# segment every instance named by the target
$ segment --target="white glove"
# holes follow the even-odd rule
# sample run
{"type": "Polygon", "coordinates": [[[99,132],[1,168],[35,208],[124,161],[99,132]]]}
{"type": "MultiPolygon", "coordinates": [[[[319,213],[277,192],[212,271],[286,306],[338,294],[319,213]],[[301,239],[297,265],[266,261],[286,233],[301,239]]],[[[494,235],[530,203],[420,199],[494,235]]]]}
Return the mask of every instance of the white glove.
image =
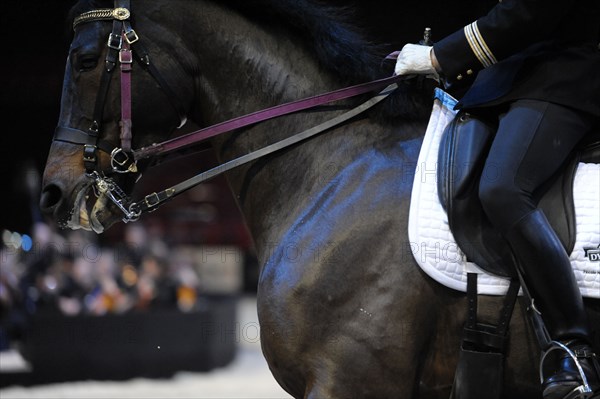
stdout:
{"type": "Polygon", "coordinates": [[[436,79],[440,78],[433,65],[431,57],[432,46],[410,44],[406,44],[398,55],[395,67],[395,75],[424,74],[436,79]]]}

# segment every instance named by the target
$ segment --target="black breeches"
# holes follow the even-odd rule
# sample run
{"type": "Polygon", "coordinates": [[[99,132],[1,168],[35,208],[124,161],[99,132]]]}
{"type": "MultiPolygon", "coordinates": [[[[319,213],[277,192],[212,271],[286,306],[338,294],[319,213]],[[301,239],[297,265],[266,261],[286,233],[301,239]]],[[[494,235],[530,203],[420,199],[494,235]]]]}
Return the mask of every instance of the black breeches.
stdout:
{"type": "Polygon", "coordinates": [[[486,162],[485,168],[480,183],[479,195],[484,209],[490,220],[503,234],[523,217],[537,208],[534,198],[534,192],[555,173],[564,163],[573,149],[583,136],[591,130],[594,117],[562,106],[535,100],[520,100],[513,103],[507,111],[499,117],[499,126],[486,162]]]}
{"type": "Polygon", "coordinates": [[[550,333],[554,339],[567,339],[576,338],[588,341],[590,333],[585,309],[567,253],[542,212],[538,209],[533,195],[565,162],[574,148],[583,136],[591,130],[594,118],[564,107],[539,101],[521,100],[512,104],[506,113],[500,116],[498,129],[490,150],[480,184],[479,194],[484,209],[489,219],[502,233],[511,247],[527,285],[536,301],[550,333]]]}

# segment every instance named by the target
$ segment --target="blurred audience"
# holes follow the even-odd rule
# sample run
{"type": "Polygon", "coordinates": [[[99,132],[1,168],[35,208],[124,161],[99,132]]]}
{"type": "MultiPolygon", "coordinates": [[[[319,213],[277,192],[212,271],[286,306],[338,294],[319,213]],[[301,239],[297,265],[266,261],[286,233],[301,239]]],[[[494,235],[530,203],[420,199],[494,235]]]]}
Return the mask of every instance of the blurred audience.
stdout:
{"type": "Polygon", "coordinates": [[[96,316],[163,309],[177,309],[183,312],[190,312],[198,309],[198,298],[202,294],[197,265],[193,257],[186,255],[189,251],[169,248],[157,235],[148,236],[147,230],[141,225],[131,225],[126,228],[123,241],[115,247],[103,247],[97,241],[97,236],[81,230],[59,234],[46,225],[39,222],[33,229],[32,246],[27,250],[4,244],[0,250],[0,350],[7,349],[9,339],[19,339],[27,327],[27,318],[40,312],[61,314],[67,316],[85,315],[96,316]]]}

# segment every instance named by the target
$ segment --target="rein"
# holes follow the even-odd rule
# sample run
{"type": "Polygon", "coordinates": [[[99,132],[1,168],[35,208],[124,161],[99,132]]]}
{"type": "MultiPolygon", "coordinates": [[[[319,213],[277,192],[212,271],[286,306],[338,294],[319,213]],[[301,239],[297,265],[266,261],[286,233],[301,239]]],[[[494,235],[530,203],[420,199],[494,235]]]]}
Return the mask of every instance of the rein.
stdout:
{"type": "Polygon", "coordinates": [[[154,209],[171,198],[188,190],[205,181],[232,169],[270,154],[305,140],[346,121],[367,110],[383,100],[397,88],[397,83],[392,83],[379,93],[367,101],[349,111],[346,112],[323,123],[308,129],[268,146],[227,162],[193,177],[165,190],[147,195],[142,202],[131,204],[130,211],[143,213],[154,209]]]}
{"type": "Polygon", "coordinates": [[[398,81],[399,76],[393,76],[337,90],[279,105],[235,118],[159,143],[133,151],[134,159],[138,160],[169,153],[185,147],[197,144],[209,138],[241,128],[278,117],[305,110],[332,102],[338,101],[382,89],[398,81]]]}
{"type": "Polygon", "coordinates": [[[58,126],[53,140],[83,145],[83,157],[86,174],[93,179],[97,195],[105,195],[124,213],[123,222],[135,221],[144,213],[152,211],[165,202],[205,181],[232,169],[303,141],[344,122],[367,110],[383,100],[397,88],[397,82],[407,77],[392,76],[286,103],[235,118],[168,140],[135,150],[131,149],[132,132],[131,127],[131,68],[134,58],[132,48],[141,53],[135,57],[151,75],[169,98],[181,121],[180,128],[186,121],[184,108],[152,63],[136,32],[132,29],[130,21],[130,0],[115,0],[115,8],[89,11],[75,18],[73,24],[74,29],[79,24],[96,21],[113,21],[113,28],[108,40],[108,49],[91,125],[87,132],[69,127],[58,126]],[[97,169],[97,148],[110,154],[111,173],[137,173],[137,161],[165,155],[184,148],[196,145],[212,137],[254,124],[340,100],[354,97],[375,91],[380,92],[358,106],[321,124],[295,134],[287,138],[208,170],[167,189],[146,195],[140,202],[132,202],[116,183],[101,170],[97,169]],[[121,147],[114,147],[98,137],[104,105],[111,77],[118,58],[120,66],[121,84],[121,147]]]}

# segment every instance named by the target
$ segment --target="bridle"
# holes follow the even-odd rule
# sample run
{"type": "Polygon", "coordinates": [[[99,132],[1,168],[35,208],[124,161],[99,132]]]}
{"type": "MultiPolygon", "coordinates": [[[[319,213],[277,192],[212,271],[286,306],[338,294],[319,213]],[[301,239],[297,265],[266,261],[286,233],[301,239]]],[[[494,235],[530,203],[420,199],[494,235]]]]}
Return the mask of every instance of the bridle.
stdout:
{"type": "Polygon", "coordinates": [[[165,93],[181,121],[180,126],[186,123],[186,113],[184,107],[150,59],[149,53],[140,41],[138,36],[131,24],[130,0],[115,0],[113,9],[99,9],[86,12],[73,19],[73,29],[82,24],[98,21],[112,21],[112,28],[107,41],[107,50],[91,121],[86,131],[64,126],[57,126],[53,140],[83,146],[83,162],[87,176],[93,179],[97,193],[106,194],[125,214],[124,221],[138,220],[140,213],[136,208],[128,205],[129,199],[111,178],[106,177],[107,173],[100,169],[98,154],[98,150],[109,154],[111,169],[108,173],[138,173],[137,162],[133,156],[131,145],[132,139],[132,119],[131,76],[134,53],[139,64],[150,74],[165,93]],[[117,64],[120,70],[121,98],[120,146],[115,146],[99,137],[107,95],[117,64]]]}
{"type": "Polygon", "coordinates": [[[99,21],[112,21],[113,25],[107,41],[107,53],[94,108],[92,121],[86,131],[62,126],[57,127],[53,140],[83,146],[83,161],[87,176],[92,179],[96,194],[106,195],[124,214],[122,219],[125,223],[139,219],[142,213],[154,210],[164,202],[222,173],[307,139],[344,122],[367,110],[384,99],[396,89],[398,81],[407,77],[393,76],[287,103],[242,116],[146,147],[135,150],[131,148],[132,137],[131,108],[131,80],[132,64],[135,60],[149,73],[168,97],[181,122],[180,128],[186,121],[185,108],[151,61],[147,51],[131,24],[130,0],[115,0],[113,9],[99,9],[86,12],[76,17],[73,22],[73,28],[85,23],[99,21]],[[143,159],[161,157],[187,147],[194,146],[220,134],[278,117],[344,99],[380,90],[381,91],[362,104],[325,122],[275,143],[220,165],[164,190],[146,195],[141,201],[132,202],[110,176],[114,173],[124,174],[129,173],[138,174],[137,162],[143,159]],[[115,146],[100,138],[101,121],[110,83],[118,63],[120,71],[121,97],[120,146],[115,146]],[[111,170],[105,172],[99,168],[98,150],[109,153],[111,170]]]}

